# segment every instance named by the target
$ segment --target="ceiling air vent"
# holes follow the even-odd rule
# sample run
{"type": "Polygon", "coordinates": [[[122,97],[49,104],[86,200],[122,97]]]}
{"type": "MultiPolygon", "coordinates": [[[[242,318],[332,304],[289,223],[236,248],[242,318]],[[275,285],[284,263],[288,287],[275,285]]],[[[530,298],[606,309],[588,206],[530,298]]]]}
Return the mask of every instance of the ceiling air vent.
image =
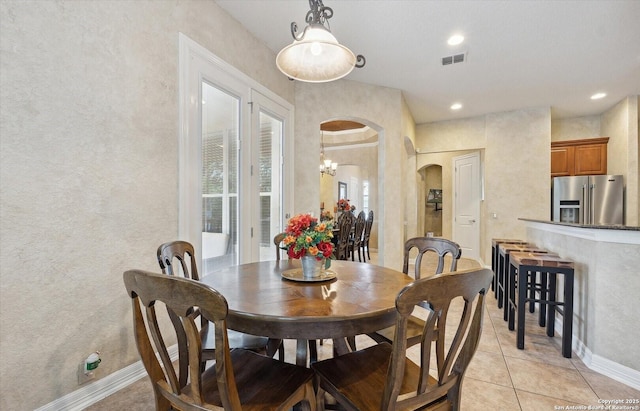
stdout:
{"type": "Polygon", "coordinates": [[[464,62],[466,59],[466,53],[459,53],[461,54],[456,54],[451,56],[447,56],[442,58],[442,64],[443,66],[460,63],[464,62]]]}

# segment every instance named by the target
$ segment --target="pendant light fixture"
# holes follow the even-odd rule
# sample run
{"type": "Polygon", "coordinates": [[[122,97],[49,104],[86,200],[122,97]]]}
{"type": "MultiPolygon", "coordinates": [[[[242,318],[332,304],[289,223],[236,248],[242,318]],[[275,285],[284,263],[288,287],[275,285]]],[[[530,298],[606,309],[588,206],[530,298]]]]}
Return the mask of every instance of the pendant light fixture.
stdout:
{"type": "Polygon", "coordinates": [[[299,34],[297,23],[291,22],[291,32],[294,39],[293,43],[282,49],[277,56],[276,63],[279,69],[290,78],[306,82],[327,82],[339,79],[349,74],[354,67],[361,68],[367,63],[363,55],[356,56],[351,50],[340,44],[330,31],[328,21],[333,15],[333,9],[324,6],[322,0],[309,0],[310,9],[305,18],[307,25],[303,31],[299,34]]]}
{"type": "Polygon", "coordinates": [[[325,158],[323,134],[323,131],[321,131],[321,144],[320,161],[320,165],[319,167],[321,175],[327,174],[331,176],[335,176],[338,165],[338,163],[333,162],[329,159],[325,158]]]}

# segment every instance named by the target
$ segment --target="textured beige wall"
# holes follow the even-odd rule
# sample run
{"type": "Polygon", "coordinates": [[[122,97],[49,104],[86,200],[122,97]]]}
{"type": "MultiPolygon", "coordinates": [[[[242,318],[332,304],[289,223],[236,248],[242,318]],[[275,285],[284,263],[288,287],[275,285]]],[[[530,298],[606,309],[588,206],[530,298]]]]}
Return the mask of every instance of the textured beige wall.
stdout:
{"type": "Polygon", "coordinates": [[[403,164],[405,165],[405,177],[403,180],[403,187],[405,211],[404,229],[404,241],[411,238],[421,235],[423,224],[418,216],[423,213],[420,204],[420,185],[421,177],[418,171],[415,144],[415,122],[403,96],[401,102],[401,121],[402,135],[404,136],[405,156],[403,164]]]}
{"type": "Polygon", "coordinates": [[[338,181],[334,176],[326,175],[322,175],[320,178],[320,199],[321,203],[324,202],[324,209],[334,214],[334,207],[336,202],[338,181]]]}
{"type": "Polygon", "coordinates": [[[627,149],[627,174],[626,193],[627,221],[627,225],[640,226],[640,160],[638,155],[639,151],[640,141],[639,119],[638,114],[640,104],[638,95],[628,97],[628,117],[627,122],[628,126],[627,149]]]}
{"type": "Polygon", "coordinates": [[[636,226],[640,224],[640,213],[638,199],[639,192],[638,143],[638,96],[631,96],[622,100],[612,108],[601,115],[601,129],[603,136],[609,136],[607,165],[609,174],[619,174],[624,175],[626,188],[625,209],[626,225],[636,226]]]}
{"type": "Polygon", "coordinates": [[[484,261],[490,263],[491,238],[525,238],[525,225],[519,218],[529,218],[546,220],[550,219],[550,133],[551,121],[549,108],[535,108],[523,110],[487,115],[487,147],[485,151],[485,235],[482,240],[484,261]],[[490,218],[491,213],[497,213],[498,219],[490,218]]]}
{"type": "Polygon", "coordinates": [[[627,120],[628,124],[627,151],[627,178],[626,189],[627,225],[640,226],[640,159],[639,155],[640,151],[640,119],[638,113],[640,109],[640,97],[637,95],[627,97],[629,107],[628,110],[629,115],[627,120]]]}
{"type": "Polygon", "coordinates": [[[458,151],[484,148],[486,144],[486,116],[479,116],[464,119],[422,124],[416,125],[416,144],[417,150],[421,153],[433,153],[451,151],[458,151]]]}
{"type": "Polygon", "coordinates": [[[407,137],[405,137],[405,155],[402,162],[404,169],[402,183],[403,202],[405,207],[404,234],[403,243],[410,238],[416,237],[418,234],[417,218],[418,214],[418,188],[420,177],[417,167],[417,158],[412,141],[407,137]]]}
{"type": "Polygon", "coordinates": [[[601,118],[599,114],[594,116],[588,116],[565,119],[553,119],[551,123],[551,142],[555,141],[574,140],[590,138],[601,137],[601,126],[600,128],[601,118]]]}
{"type": "Polygon", "coordinates": [[[420,125],[416,127],[416,140],[421,152],[434,151],[438,153],[424,154],[419,155],[418,168],[431,164],[442,165],[443,207],[443,236],[451,239],[452,229],[451,200],[452,175],[451,166],[453,157],[467,153],[471,149],[480,150],[483,155],[485,199],[481,207],[481,257],[485,264],[490,264],[491,238],[524,238],[524,224],[517,218],[549,219],[550,201],[550,184],[549,180],[550,160],[549,152],[551,119],[549,108],[534,108],[509,112],[498,113],[472,118],[420,125]],[[488,218],[492,213],[497,213],[498,219],[488,218]]]}
{"type": "Polygon", "coordinates": [[[400,209],[397,204],[398,200],[404,198],[398,183],[404,176],[399,165],[404,155],[403,140],[401,124],[401,93],[397,90],[368,85],[348,80],[341,80],[324,84],[308,84],[296,82],[295,103],[296,110],[295,133],[295,196],[294,213],[317,207],[319,199],[319,191],[317,181],[317,167],[309,167],[308,164],[316,164],[320,147],[318,136],[318,126],[323,122],[336,119],[353,119],[369,126],[379,132],[379,177],[377,189],[379,203],[371,206],[378,221],[378,243],[380,263],[390,267],[402,267],[403,228],[400,222],[404,221],[404,208],[400,209]]]}
{"type": "Polygon", "coordinates": [[[0,272],[0,410],[24,410],[36,408],[78,389],[76,373],[79,363],[94,350],[100,350],[103,360],[96,374],[103,376],[139,360],[133,341],[130,303],[122,282],[122,271],[133,267],[158,271],[155,255],[156,246],[177,236],[178,62],[178,31],[183,33],[293,103],[294,87],[274,66],[275,55],[211,1],[4,1],[0,2],[1,139],[0,178],[1,183],[0,272]]]}
{"type": "Polygon", "coordinates": [[[609,137],[607,149],[607,170],[609,174],[621,174],[625,176],[626,181],[626,171],[628,166],[627,149],[628,121],[628,100],[626,99],[613,106],[613,108],[602,114],[602,120],[601,120],[603,136],[609,137]]]}

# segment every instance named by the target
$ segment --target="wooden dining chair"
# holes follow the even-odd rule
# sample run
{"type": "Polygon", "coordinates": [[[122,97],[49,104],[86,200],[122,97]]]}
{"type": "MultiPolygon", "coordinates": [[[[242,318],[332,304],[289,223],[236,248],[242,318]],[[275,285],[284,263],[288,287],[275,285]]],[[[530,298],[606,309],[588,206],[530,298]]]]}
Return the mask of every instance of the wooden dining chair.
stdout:
{"type": "Polygon", "coordinates": [[[338,228],[339,228],[337,241],[336,242],[336,249],[335,251],[336,259],[341,260],[347,260],[349,255],[349,242],[351,234],[351,230],[354,222],[354,218],[353,214],[349,211],[345,211],[339,216],[338,221],[338,228]]]}
{"type": "Polygon", "coordinates": [[[445,260],[447,256],[451,258],[451,261],[447,271],[456,271],[458,262],[462,253],[461,247],[457,243],[447,239],[432,237],[415,237],[406,241],[404,247],[403,272],[408,275],[410,255],[413,249],[417,249],[418,253],[415,260],[414,269],[414,278],[418,280],[421,276],[422,262],[423,257],[430,255],[429,253],[434,253],[437,257],[438,261],[433,274],[438,274],[444,272],[445,266],[445,260]]]}
{"type": "Polygon", "coordinates": [[[157,410],[197,410],[214,409],[237,410],[288,410],[298,403],[307,410],[315,410],[315,400],[313,383],[314,375],[310,369],[279,361],[244,349],[230,349],[226,325],[228,305],[223,295],[207,285],[195,280],[137,270],[128,270],[123,277],[127,291],[132,300],[134,330],[137,346],[144,366],[152,382],[157,410]],[[200,314],[215,330],[216,345],[214,365],[202,372],[202,345],[196,318],[200,314]],[[183,381],[177,374],[164,342],[173,340],[172,331],[186,336],[186,341],[179,342],[188,353],[186,357],[188,378],[183,381]],[[162,311],[156,310],[161,305],[180,321],[172,321],[173,327],[162,326],[162,311]]]}
{"type": "MultiPolygon", "coordinates": [[[[174,276],[181,276],[198,281],[200,280],[198,272],[194,248],[192,244],[188,242],[179,240],[165,243],[160,245],[157,250],[157,259],[163,273],[174,276]]],[[[278,350],[280,359],[284,362],[284,348],[281,340],[271,339],[261,336],[256,336],[232,330],[228,330],[228,335],[231,348],[243,348],[265,353],[272,357],[278,350]]],[[[206,362],[215,358],[215,340],[214,328],[209,326],[208,322],[202,318],[201,331],[203,350],[203,360],[206,362]]],[[[178,335],[178,339],[185,339],[187,336],[178,335]]],[[[186,355],[186,350],[179,355],[186,355]]]]}
{"type": "Polygon", "coordinates": [[[276,252],[276,260],[281,260],[281,251],[285,249],[282,244],[287,235],[284,231],[280,233],[276,234],[273,239],[273,242],[275,246],[276,252]]]}
{"type": "Polygon", "coordinates": [[[384,343],[312,364],[319,386],[317,395],[318,409],[323,409],[325,391],[333,396],[345,410],[421,410],[446,409],[459,410],[463,378],[466,370],[477,348],[481,333],[486,294],[489,290],[493,275],[490,269],[472,269],[463,271],[442,274],[414,281],[401,291],[396,300],[396,336],[392,343],[384,343]],[[427,302],[429,310],[419,352],[420,360],[416,363],[407,358],[407,328],[413,309],[423,301],[427,302]],[[430,374],[430,366],[436,371],[430,374]]]}
{"type": "MultiPolygon", "coordinates": [[[[433,254],[437,257],[437,264],[432,274],[439,274],[443,272],[445,268],[445,260],[448,255],[451,259],[448,271],[452,272],[457,270],[457,263],[461,256],[462,252],[461,247],[456,243],[450,240],[442,238],[426,237],[416,237],[410,239],[405,242],[404,248],[403,273],[408,274],[409,270],[409,261],[413,249],[417,249],[418,253],[415,260],[414,275],[414,279],[420,279],[423,266],[423,257],[433,254]]],[[[416,316],[411,316],[409,320],[407,335],[408,341],[408,346],[412,346],[420,342],[424,325],[424,320],[416,316]]],[[[389,327],[367,335],[377,342],[392,342],[395,330],[394,327],[389,327]]]]}
{"type": "Polygon", "coordinates": [[[364,212],[365,211],[361,211],[356,218],[354,224],[354,229],[352,234],[349,240],[349,253],[353,262],[357,251],[359,262],[362,262],[361,249],[364,231],[366,223],[366,216],[364,212]]]}
{"type": "Polygon", "coordinates": [[[374,217],[374,213],[373,210],[369,210],[368,216],[366,220],[365,227],[363,235],[363,239],[361,245],[363,255],[363,259],[366,261],[367,257],[371,261],[369,244],[374,217]]]}

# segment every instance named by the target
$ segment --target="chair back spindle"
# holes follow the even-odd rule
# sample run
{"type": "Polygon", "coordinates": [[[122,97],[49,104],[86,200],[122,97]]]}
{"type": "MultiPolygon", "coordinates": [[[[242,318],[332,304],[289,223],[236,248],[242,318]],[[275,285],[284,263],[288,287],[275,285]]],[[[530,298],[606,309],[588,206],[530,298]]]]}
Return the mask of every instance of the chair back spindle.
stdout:
{"type": "Polygon", "coordinates": [[[338,228],[339,228],[335,254],[337,259],[342,260],[347,260],[349,253],[349,242],[351,231],[354,221],[354,217],[350,210],[342,213],[338,219],[338,228]]]}
{"type": "Polygon", "coordinates": [[[361,211],[358,215],[355,220],[353,234],[350,240],[349,247],[349,253],[350,251],[352,261],[354,261],[355,254],[357,251],[358,255],[359,261],[362,262],[361,252],[361,248],[363,236],[364,231],[366,223],[366,217],[364,211],[361,211]]]}
{"type": "Polygon", "coordinates": [[[158,262],[163,273],[170,275],[178,275],[195,280],[200,280],[197,267],[194,248],[192,244],[188,242],[179,240],[165,243],[159,246],[157,250],[157,256],[158,262]]]}
{"type": "Polygon", "coordinates": [[[281,250],[283,250],[282,242],[283,242],[287,235],[284,231],[280,233],[276,234],[273,239],[273,242],[275,246],[276,252],[276,259],[278,262],[281,258],[281,250]]]}
{"type": "Polygon", "coordinates": [[[423,257],[430,252],[435,252],[438,258],[438,263],[434,274],[438,274],[444,272],[445,258],[448,254],[451,259],[451,263],[447,271],[456,271],[458,262],[462,253],[461,247],[456,243],[450,240],[442,238],[424,237],[416,237],[405,241],[404,250],[403,272],[408,275],[409,267],[409,260],[411,252],[414,248],[418,251],[415,262],[414,278],[418,280],[421,276],[421,270],[423,257]]]}
{"type": "Polygon", "coordinates": [[[370,254],[370,250],[369,245],[374,218],[374,214],[373,210],[369,210],[368,216],[366,220],[365,227],[363,235],[363,239],[361,248],[364,256],[366,251],[366,256],[365,261],[367,257],[370,261],[371,259],[370,254]]]}

